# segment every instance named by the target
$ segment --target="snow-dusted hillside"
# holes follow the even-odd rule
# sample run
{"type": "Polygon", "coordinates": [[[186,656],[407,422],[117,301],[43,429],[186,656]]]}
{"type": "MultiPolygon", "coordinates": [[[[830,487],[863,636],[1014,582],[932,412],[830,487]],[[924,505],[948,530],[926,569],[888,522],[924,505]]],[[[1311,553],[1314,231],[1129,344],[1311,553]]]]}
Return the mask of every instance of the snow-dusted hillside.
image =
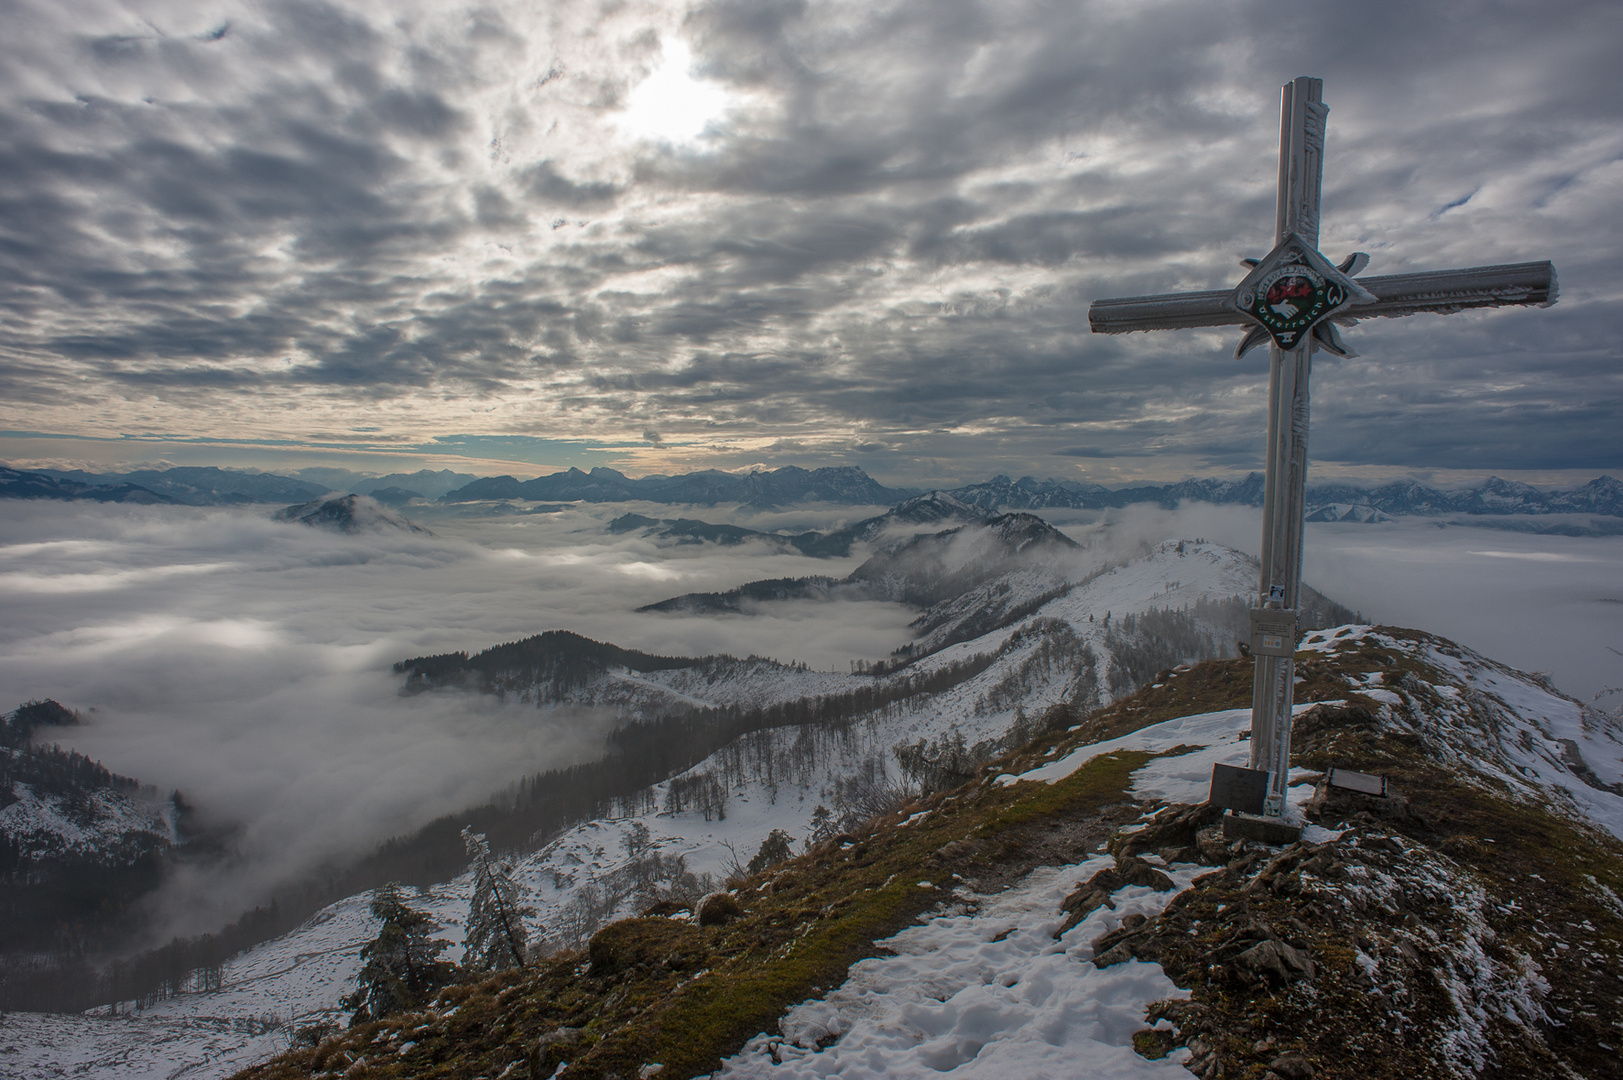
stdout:
{"type": "Polygon", "coordinates": [[[78,717],[54,701],[30,702],[0,720],[0,986],[13,962],[28,964],[43,951],[96,950],[130,925],[129,911],[158,882],[169,854],[183,842],[185,804],[141,786],[137,780],[115,774],[88,757],[33,738],[78,724],[78,717]]]}
{"type": "MultiPolygon", "coordinates": [[[[622,805],[619,814],[572,827],[516,862],[515,873],[537,908],[537,934],[565,947],[581,943],[603,920],[632,913],[685,876],[723,878],[732,862],[746,862],[774,828],[806,841],[818,805],[833,808],[853,777],[900,779],[893,747],[921,742],[996,743],[1018,719],[1062,704],[1106,704],[1121,695],[1115,673],[1146,645],[1136,629],[1159,611],[1189,612],[1186,630],[1216,642],[1227,627],[1200,614],[1255,588],[1255,564],[1216,544],[1170,542],[1049,598],[1038,583],[1010,582],[1036,603],[1028,615],[974,639],[951,644],[887,676],[802,672],[746,664],[707,676],[696,668],[606,673],[582,689],[606,702],[613,687],[645,686],[653,697],[711,704],[770,701],[787,685],[814,695],[928,675],[980,656],[966,679],[938,694],[900,699],[850,722],[791,726],[752,733],[622,805]]],[[[1066,884],[1105,865],[1094,857],[1033,876],[1006,900],[979,895],[968,885],[918,932],[895,940],[898,959],[851,971],[853,982],[804,1017],[869,1016],[869,1021],[841,1020],[791,1053],[780,1034],[766,1033],[728,1067],[729,1074],[751,1075],[788,1055],[817,1075],[847,1050],[899,1075],[956,1062],[975,1074],[1049,1068],[1043,1055],[1090,1047],[1102,1075],[1165,1073],[1187,1053],[1154,1064],[1132,1056],[1122,1041],[1151,998],[1174,993],[1150,968],[1094,975],[1090,942],[1135,910],[1153,919],[1171,897],[1142,890],[1084,920],[1051,947],[1044,945],[1066,884]],[[937,968],[917,960],[926,944],[945,950],[937,968]],[[933,978],[952,1003],[918,996],[933,978]],[[1102,993],[1095,1021],[1083,1016],[1102,993]]],[[[1340,702],[1369,709],[1378,733],[1415,738],[1472,783],[1493,784],[1623,837],[1623,750],[1617,725],[1532,679],[1437,639],[1346,626],[1307,637],[1302,669],[1319,704],[1298,709],[1310,717],[1340,702]]],[[[360,945],[377,932],[363,895],[334,904],[297,930],[227,962],[219,991],[185,994],[145,1010],[137,1021],[33,1018],[2,1030],[0,1068],[78,1069],[109,1076],[221,1076],[265,1053],[280,1036],[268,1029],[223,1049],[222,1031],[275,1016],[295,1026],[343,1019],[336,1001],[353,986],[360,945]],[[119,1041],[114,1024],[130,1023],[128,1040],[119,1041]]],[[[1126,751],[1166,754],[1135,772],[1134,787],[1147,812],[1167,802],[1199,802],[1214,761],[1244,763],[1246,711],[1234,709],[1170,719],[1106,743],[1076,744],[1077,735],[1056,731],[1047,750],[988,780],[996,788],[1062,780],[1102,754],[1126,751]]],[[[471,889],[462,878],[431,888],[412,901],[445,924],[442,936],[458,945],[471,889]]],[[[1174,672],[1144,702],[1176,692],[1181,675],[1174,672]]],[[[1199,875],[1177,871],[1179,889],[1199,875]]]]}
{"type": "MultiPolygon", "coordinates": [[[[1112,634],[1129,614],[1241,596],[1254,588],[1255,566],[1246,557],[1216,544],[1164,543],[1142,558],[1097,574],[1019,620],[972,640],[959,642],[885,676],[810,671],[762,660],[725,660],[643,671],[613,665],[569,690],[569,702],[615,708],[625,715],[647,715],[677,703],[694,707],[757,706],[877,688],[966,666],[975,674],[939,694],[908,698],[833,730],[814,725],[775,729],[751,735],[632,800],[638,812],[575,826],[517,864],[516,875],[530,890],[543,932],[570,942],[602,919],[631,913],[638,903],[626,838],[645,825],[661,857],[681,857],[689,873],[721,879],[733,857],[747,862],[771,830],[779,827],[803,843],[815,807],[831,804],[838,783],[876,768],[893,782],[901,783],[892,747],[960,735],[970,745],[1001,740],[1020,714],[1037,715],[1051,706],[1080,698],[1092,702],[1111,700],[1112,634]],[[690,808],[671,812],[673,785],[690,808]]],[[[279,1016],[298,1024],[337,1019],[337,999],[353,985],[360,945],[377,932],[363,896],[331,906],[302,928],[226,963],[222,991],[181,995],[142,1012],[169,1022],[198,1017],[200,1046],[218,1047],[217,1020],[279,1016]]],[[[420,904],[448,927],[443,936],[457,944],[469,892],[461,879],[429,890],[420,904]]],[[[1052,579],[1034,580],[1017,571],[1005,579],[1010,610],[1055,590],[1052,579]]],[[[176,1027],[165,1026],[165,1054],[181,1054],[176,1027]]]]}
{"type": "MultiPolygon", "coordinates": [[[[110,865],[121,865],[176,843],[174,809],[168,802],[152,798],[150,793],[111,788],[61,794],[43,793],[35,786],[21,781],[11,784],[0,810],[0,832],[15,848],[23,863],[36,863],[59,858],[87,858],[110,865]]],[[[0,747],[0,755],[15,755],[20,752],[0,747]]]]}
{"type": "Polygon", "coordinates": [[[340,496],[325,497],[287,507],[273,515],[275,520],[292,522],[347,533],[386,531],[392,530],[424,534],[429,532],[371,496],[348,494],[340,496]]]}

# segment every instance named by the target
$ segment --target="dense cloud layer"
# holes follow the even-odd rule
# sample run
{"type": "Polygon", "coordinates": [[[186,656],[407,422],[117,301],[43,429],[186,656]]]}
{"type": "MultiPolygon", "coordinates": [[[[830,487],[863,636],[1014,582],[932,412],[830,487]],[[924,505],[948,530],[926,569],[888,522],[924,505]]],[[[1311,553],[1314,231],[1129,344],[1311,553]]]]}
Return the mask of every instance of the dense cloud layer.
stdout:
{"type": "Polygon", "coordinates": [[[1614,66],[1623,13],[1614,3],[1473,5],[1229,3],[660,3],[376,2],[24,3],[11,9],[0,51],[0,319],[0,428],[95,435],[150,432],[391,447],[468,434],[602,439],[634,473],[708,465],[861,463],[891,482],[975,481],[997,471],[1090,476],[1251,469],[1261,457],[1264,368],[1227,358],[1235,332],[1090,339],[1084,313],[1093,297],[1232,284],[1238,255],[1262,254],[1271,238],[1277,85],[1303,72],[1323,76],[1331,109],[1323,246],[1332,257],[1366,249],[1373,273],[1553,257],[1564,285],[1558,308],[1366,323],[1348,335],[1365,358],[1318,366],[1313,454],[1324,466],[1512,471],[1616,468],[1623,383],[1609,311],[1621,290],[1609,222],[1618,219],[1623,143],[1614,66]],[[666,144],[627,133],[659,126],[634,89],[681,49],[727,105],[697,140],[666,144]]]}
{"type": "Polygon", "coordinates": [[[880,657],[905,638],[909,611],[893,604],[828,604],[727,619],[636,616],[632,608],[678,592],[729,587],[751,578],[850,570],[853,560],[813,560],[748,549],[659,548],[637,537],[611,537],[603,524],[614,511],[475,522],[437,521],[433,537],[393,531],[351,536],[268,519],[252,512],[20,503],[29,513],[0,517],[0,589],[8,598],[0,638],[0,711],[46,696],[83,711],[88,725],[62,737],[111,768],[167,790],[176,787],[217,821],[240,822],[247,863],[227,893],[211,882],[225,919],[240,899],[264,900],[263,886],[326,857],[350,855],[445,812],[476,804],[529,773],[598,756],[611,717],[577,710],[546,712],[455,692],[401,698],[390,664],[412,656],[488,646],[560,627],[658,654],[764,654],[844,671],[850,659],[880,657]]]}
{"type": "MultiPolygon", "coordinates": [[[[610,535],[605,525],[623,506],[494,519],[439,518],[431,536],[398,531],[349,536],[271,520],[253,511],[45,503],[0,518],[0,588],[7,597],[7,617],[0,626],[0,709],[45,696],[85,711],[86,726],[61,732],[64,739],[115,769],[166,789],[177,787],[216,820],[240,822],[243,860],[227,877],[176,878],[177,928],[217,925],[282,877],[478,801],[531,772],[595,756],[610,717],[578,710],[547,713],[452,691],[402,698],[391,662],[429,653],[481,647],[563,628],[657,654],[759,654],[841,671],[854,659],[878,659],[907,639],[912,610],[880,602],[778,602],[748,616],[637,614],[640,605],[683,593],[722,590],[762,578],[848,573],[865,555],[830,561],[767,551],[764,546],[659,545],[639,535],[610,535]]],[[[1551,671],[1561,688],[1586,696],[1623,683],[1623,538],[1544,537],[1424,522],[1309,527],[1307,581],[1374,619],[1439,631],[1516,666],[1551,671]]],[[[1203,537],[1254,551],[1256,510],[1196,505],[1174,513],[1135,506],[1107,517],[1075,510],[1054,519],[1083,545],[1076,571],[1136,555],[1169,536],[1203,537]]],[[[741,516],[756,528],[828,528],[830,519],[797,511],[741,516]]]]}
{"type": "MultiPolygon", "coordinates": [[[[1304,547],[1304,581],[1374,622],[1416,628],[1449,637],[1513,667],[1550,674],[1559,689],[1587,701],[1613,687],[1598,703],[1611,711],[1623,707],[1623,537],[1538,535],[1494,527],[1490,520],[1416,518],[1373,524],[1309,524],[1304,547]]],[[[1113,551],[1130,552],[1134,542],[1149,543],[1171,536],[1201,536],[1256,555],[1259,542],[1256,509],[1186,503],[1178,512],[1137,505],[1115,513],[1101,536],[1073,528],[1073,534],[1113,551]]],[[[1589,519],[1573,516],[1567,524],[1587,524],[1589,519]]]]}

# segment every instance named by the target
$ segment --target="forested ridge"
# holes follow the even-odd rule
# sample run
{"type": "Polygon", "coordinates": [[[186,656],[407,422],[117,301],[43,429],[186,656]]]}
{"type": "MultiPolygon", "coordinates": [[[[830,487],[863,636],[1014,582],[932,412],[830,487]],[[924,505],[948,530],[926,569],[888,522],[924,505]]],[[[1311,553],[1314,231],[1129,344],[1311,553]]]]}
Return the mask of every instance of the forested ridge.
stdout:
{"type": "Polygon", "coordinates": [[[54,744],[37,746],[32,739],[39,732],[76,725],[79,716],[53,700],[28,702],[0,720],[0,810],[12,809],[0,837],[0,1007],[48,1007],[59,998],[54,987],[66,980],[70,959],[113,947],[138,927],[138,903],[160,883],[175,839],[171,831],[185,819],[187,807],[177,791],[167,799],[134,778],[119,775],[87,756],[54,744]]]}
{"type": "MultiPolygon", "coordinates": [[[[426,886],[455,876],[467,868],[463,828],[486,834],[495,850],[529,848],[576,822],[601,815],[611,807],[687,769],[752,731],[810,724],[834,733],[863,715],[906,700],[943,691],[982,672],[995,658],[977,656],[932,672],[874,682],[843,694],[794,700],[759,708],[727,707],[670,711],[651,719],[626,724],[609,735],[603,759],[528,776],[502,796],[478,807],[441,817],[413,833],[390,840],[348,867],[332,866],[278,891],[271,903],[254,909],[217,933],[183,939],[101,967],[83,947],[60,949],[51,962],[9,969],[5,1008],[72,1012],[122,1001],[149,1002],[217,983],[220,964],[238,952],[297,927],[327,904],[395,881],[426,886]]],[[[642,671],[706,664],[739,663],[731,657],[672,658],[626,650],[564,631],[555,631],[474,654],[454,653],[403,661],[395,669],[403,674],[432,670],[441,681],[420,680],[417,690],[436,685],[464,685],[467,677],[523,672],[556,686],[575,686],[584,673],[620,666],[642,671]]],[[[155,866],[153,885],[161,876],[161,863],[155,866]]]]}
{"type": "Polygon", "coordinates": [[[554,698],[589,682],[592,678],[615,667],[643,673],[736,662],[730,657],[677,657],[653,655],[594,640],[569,631],[553,630],[514,642],[504,643],[471,655],[464,651],[413,658],[394,663],[394,672],[406,675],[405,691],[414,693],[440,686],[457,686],[488,691],[517,686],[546,687],[554,698]]]}

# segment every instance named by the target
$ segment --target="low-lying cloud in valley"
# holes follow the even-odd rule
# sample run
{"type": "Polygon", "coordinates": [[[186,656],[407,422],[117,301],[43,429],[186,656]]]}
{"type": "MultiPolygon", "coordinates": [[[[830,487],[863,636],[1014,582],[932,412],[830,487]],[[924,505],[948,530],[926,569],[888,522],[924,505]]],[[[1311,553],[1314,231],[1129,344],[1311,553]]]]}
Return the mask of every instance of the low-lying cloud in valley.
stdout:
{"type": "MultiPolygon", "coordinates": [[[[829,527],[867,517],[871,507],[772,512],[610,505],[484,519],[423,510],[431,535],[387,531],[348,535],[270,520],[265,511],[32,503],[0,522],[0,584],[9,599],[0,637],[0,708],[48,696],[85,712],[86,726],[61,732],[63,741],[148,784],[180,789],[213,820],[240,823],[241,861],[219,874],[176,876],[168,898],[177,932],[208,930],[325,859],[349,857],[443,813],[477,803],[526,775],[596,756],[614,717],[602,712],[532,707],[454,690],[400,697],[394,661],[443,651],[474,650],[559,628],[651,653],[762,655],[842,672],[856,659],[876,660],[907,640],[914,611],[896,603],[843,601],[767,603],[744,615],[637,614],[637,607],[684,593],[724,590],[764,578],[846,575],[867,556],[816,560],[755,542],[725,547],[657,540],[640,529],[614,536],[606,523],[631,508],[652,517],[693,516],[763,529],[829,527]]],[[[1515,666],[1552,672],[1559,687],[1586,698],[1623,680],[1623,538],[1538,536],[1413,519],[1385,524],[1309,526],[1306,581],[1371,618],[1441,632],[1515,666]]],[[[1169,537],[1203,537],[1255,553],[1257,511],[1201,505],[1170,512],[1143,506],[1109,513],[1054,512],[1050,519],[1086,547],[1073,555],[1078,575],[1169,537]]]]}
{"type": "Polygon", "coordinates": [[[754,653],[844,670],[850,659],[883,655],[905,638],[910,612],[896,604],[825,604],[722,619],[633,615],[633,607],[677,593],[790,574],[846,572],[858,561],[792,558],[757,548],[661,547],[636,535],[611,536],[604,526],[611,508],[504,519],[434,521],[434,536],[384,532],[350,536],[271,520],[262,512],[32,503],[0,524],[0,585],[9,597],[0,647],[0,708],[50,696],[84,712],[87,726],[62,733],[62,740],[123,773],[184,794],[212,818],[240,822],[246,865],[233,870],[236,885],[210,916],[233,917],[236,902],[264,900],[272,883],[328,857],[343,857],[446,812],[476,803],[525,775],[596,756],[612,716],[584,711],[547,711],[452,691],[401,698],[391,663],[413,656],[493,645],[559,627],[659,654],[754,653]]]}
{"type": "MultiPolygon", "coordinates": [[[[1449,637],[1513,667],[1549,673],[1560,690],[1587,700],[1609,687],[1623,687],[1623,537],[1543,535],[1486,526],[1486,519],[1457,521],[1413,516],[1376,524],[1308,524],[1304,549],[1303,581],[1375,622],[1417,628],[1449,637]]],[[[1187,504],[1174,512],[1143,504],[1110,513],[1104,524],[1069,531],[1123,556],[1166,537],[1199,536],[1257,555],[1261,513],[1252,507],[1187,504]]],[[[1551,517],[1511,521],[1516,526],[1565,520],[1551,517]]],[[[1600,704],[1616,709],[1623,699],[1608,695],[1600,704]]],[[[1072,513],[1094,521],[1098,515],[1072,513]]],[[[1587,518],[1569,524],[1591,525],[1587,518]]]]}

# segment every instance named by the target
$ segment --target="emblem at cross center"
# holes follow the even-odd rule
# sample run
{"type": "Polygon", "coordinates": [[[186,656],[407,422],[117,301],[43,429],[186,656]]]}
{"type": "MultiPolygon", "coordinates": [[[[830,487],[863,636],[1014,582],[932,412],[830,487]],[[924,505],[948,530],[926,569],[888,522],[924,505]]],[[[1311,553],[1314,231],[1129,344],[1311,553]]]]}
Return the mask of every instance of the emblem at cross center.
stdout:
{"type": "Polygon", "coordinates": [[[1550,306],[1558,297],[1554,266],[1545,261],[1353,279],[1369,262],[1362,252],[1334,265],[1318,251],[1319,211],[1326,115],[1320,79],[1301,77],[1283,87],[1275,247],[1265,258],[1243,260],[1249,271],[1235,289],[1098,300],[1089,307],[1090,327],[1095,334],[1237,325],[1249,328],[1234,352],[1237,357],[1266,342],[1271,348],[1268,442],[1259,589],[1252,609],[1250,650],[1255,659],[1250,769],[1266,784],[1223,784],[1224,791],[1244,788],[1261,794],[1260,806],[1230,807],[1277,819],[1286,812],[1298,602],[1301,574],[1311,359],[1316,348],[1344,358],[1355,355],[1342,341],[1336,325],[1352,325],[1363,319],[1514,305],[1550,306]]]}

